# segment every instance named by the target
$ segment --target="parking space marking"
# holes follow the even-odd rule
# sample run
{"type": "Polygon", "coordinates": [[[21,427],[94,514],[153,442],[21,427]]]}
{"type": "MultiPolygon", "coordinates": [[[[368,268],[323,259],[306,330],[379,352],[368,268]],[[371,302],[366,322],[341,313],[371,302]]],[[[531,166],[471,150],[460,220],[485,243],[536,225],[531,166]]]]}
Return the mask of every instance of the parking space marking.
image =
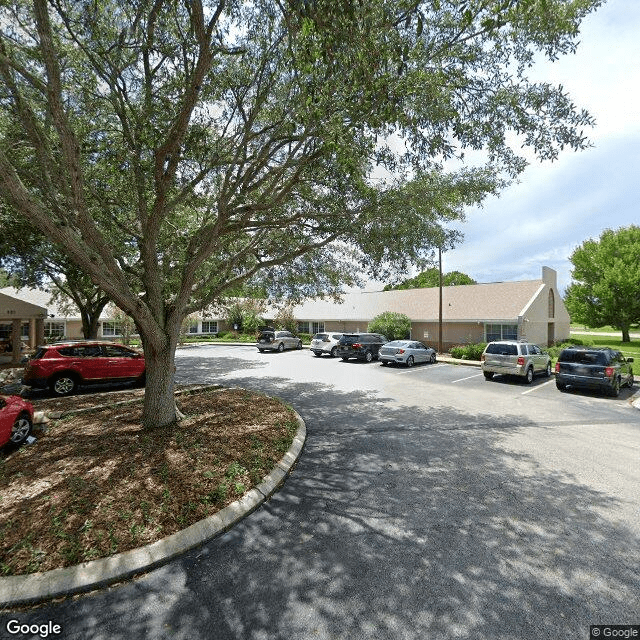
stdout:
{"type": "Polygon", "coordinates": [[[554,382],[554,378],[549,380],[541,384],[531,388],[526,391],[522,392],[521,395],[525,395],[530,393],[551,383],[554,382]]]}
{"type": "Polygon", "coordinates": [[[482,373],[477,373],[479,374],[476,374],[452,381],[452,384],[455,383],[466,380],[483,375],[482,373]]]}
{"type": "Polygon", "coordinates": [[[411,368],[407,368],[404,370],[397,372],[397,375],[403,375],[409,373],[414,373],[417,371],[426,371],[445,366],[447,366],[446,363],[437,363],[433,365],[427,364],[426,363],[423,369],[419,364],[417,370],[416,367],[411,368]]]}

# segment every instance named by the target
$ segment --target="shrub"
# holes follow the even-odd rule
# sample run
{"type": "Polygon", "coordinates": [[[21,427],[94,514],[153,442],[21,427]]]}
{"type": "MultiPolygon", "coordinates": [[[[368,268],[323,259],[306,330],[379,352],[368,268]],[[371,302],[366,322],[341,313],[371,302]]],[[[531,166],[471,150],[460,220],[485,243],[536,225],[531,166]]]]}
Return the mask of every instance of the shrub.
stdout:
{"type": "Polygon", "coordinates": [[[487,343],[482,343],[462,345],[451,347],[450,352],[451,356],[457,359],[459,359],[479,361],[487,343]]]}
{"type": "Polygon", "coordinates": [[[593,346],[593,341],[574,338],[570,338],[562,343],[557,343],[553,345],[546,349],[546,350],[554,361],[557,359],[561,351],[565,348],[573,346],[593,346]]]}
{"type": "Polygon", "coordinates": [[[403,339],[410,334],[411,326],[411,321],[409,317],[404,314],[393,312],[384,312],[374,318],[368,326],[368,332],[384,334],[389,340],[403,339]]]}

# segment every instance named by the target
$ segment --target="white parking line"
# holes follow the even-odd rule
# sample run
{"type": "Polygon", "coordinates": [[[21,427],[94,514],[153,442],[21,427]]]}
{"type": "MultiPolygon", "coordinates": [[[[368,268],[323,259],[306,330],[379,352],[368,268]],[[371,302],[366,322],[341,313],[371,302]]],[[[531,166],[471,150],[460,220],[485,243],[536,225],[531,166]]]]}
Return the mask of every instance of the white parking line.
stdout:
{"type": "Polygon", "coordinates": [[[452,383],[455,383],[466,380],[483,375],[482,373],[477,373],[479,374],[476,374],[452,381],[452,383]]]}
{"type": "Polygon", "coordinates": [[[424,371],[428,370],[432,370],[439,367],[448,366],[444,363],[437,363],[433,365],[429,364],[425,364],[424,368],[420,367],[417,369],[415,367],[406,369],[401,371],[397,371],[397,375],[401,375],[409,373],[414,373],[421,370],[424,371]]]}
{"type": "Polygon", "coordinates": [[[553,378],[543,383],[531,388],[526,391],[522,392],[521,395],[525,395],[530,393],[551,383],[555,381],[554,380],[553,378]]]}

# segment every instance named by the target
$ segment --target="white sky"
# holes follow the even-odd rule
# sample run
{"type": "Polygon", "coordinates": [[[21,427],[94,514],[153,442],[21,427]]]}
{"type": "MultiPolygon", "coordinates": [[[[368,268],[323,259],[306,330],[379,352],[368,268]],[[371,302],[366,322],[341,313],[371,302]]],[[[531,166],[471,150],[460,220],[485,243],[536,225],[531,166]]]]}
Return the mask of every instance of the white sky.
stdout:
{"type": "Polygon", "coordinates": [[[604,229],[640,224],[640,13],[640,0],[610,0],[583,22],[577,54],[543,65],[536,69],[535,79],[562,84],[578,107],[587,109],[596,119],[596,126],[586,132],[594,147],[581,152],[563,151],[555,163],[534,161],[520,177],[520,182],[506,189],[499,198],[488,199],[482,208],[467,211],[467,221],[460,226],[466,238],[459,247],[443,255],[443,271],[463,271],[479,282],[489,282],[540,278],[542,264],[558,271],[558,285],[561,293],[571,281],[569,257],[573,249],[589,238],[597,238],[604,229]]]}

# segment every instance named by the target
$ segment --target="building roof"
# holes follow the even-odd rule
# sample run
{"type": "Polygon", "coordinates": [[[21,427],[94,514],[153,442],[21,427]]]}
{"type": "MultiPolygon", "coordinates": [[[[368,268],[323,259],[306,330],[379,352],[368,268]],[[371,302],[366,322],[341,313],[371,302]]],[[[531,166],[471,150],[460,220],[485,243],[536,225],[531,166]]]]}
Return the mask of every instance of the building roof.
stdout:
{"type": "Polygon", "coordinates": [[[4,321],[20,318],[23,319],[31,318],[46,317],[48,312],[46,303],[42,304],[31,299],[27,299],[21,295],[16,295],[16,290],[11,288],[0,289],[0,318],[4,321]]]}
{"type": "MultiPolygon", "coordinates": [[[[415,322],[437,322],[439,314],[439,289],[435,287],[403,290],[349,293],[342,296],[342,303],[336,303],[330,300],[311,300],[296,306],[293,311],[296,318],[308,320],[367,321],[384,312],[396,312],[405,314],[415,322]]],[[[543,279],[523,281],[451,286],[443,287],[443,320],[448,322],[483,321],[514,321],[523,314],[530,302],[544,285],[543,279]]]]}

